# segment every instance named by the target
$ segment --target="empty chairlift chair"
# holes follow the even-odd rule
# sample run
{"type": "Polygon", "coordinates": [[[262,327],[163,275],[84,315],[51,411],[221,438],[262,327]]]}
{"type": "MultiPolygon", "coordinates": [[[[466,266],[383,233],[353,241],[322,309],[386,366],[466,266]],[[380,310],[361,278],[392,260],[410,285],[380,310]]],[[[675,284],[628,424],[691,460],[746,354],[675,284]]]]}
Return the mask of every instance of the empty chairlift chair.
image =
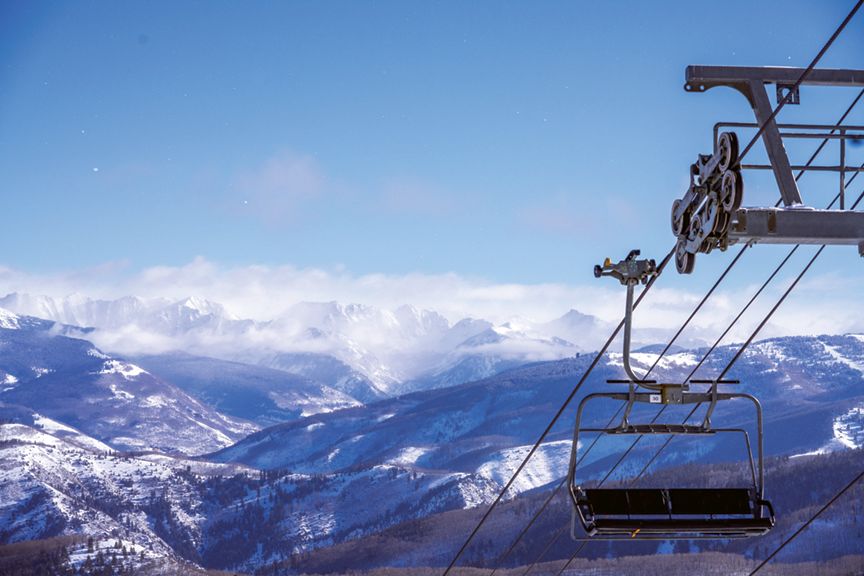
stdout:
{"type": "Polygon", "coordinates": [[[710,411],[718,401],[739,398],[749,399],[756,408],[758,433],[758,457],[754,460],[747,431],[739,428],[714,428],[708,419],[697,425],[630,424],[626,419],[613,428],[581,428],[583,408],[592,400],[603,398],[627,402],[657,402],[649,397],[665,396],[662,390],[660,394],[635,392],[590,394],[580,403],[568,476],[568,486],[574,507],[572,535],[577,538],[576,519],[588,537],[670,539],[733,538],[762,535],[774,526],[774,510],[764,496],[764,479],[761,426],[761,409],[756,399],[748,394],[716,392],[717,383],[712,381],[709,392],[683,392],[666,385],[665,395],[679,395],[669,403],[707,402],[710,411]],[[579,437],[582,432],[616,435],[678,435],[741,434],[747,447],[751,480],[747,486],[716,488],[659,487],[655,488],[603,487],[583,487],[576,482],[579,437]]]}
{"type": "Polygon", "coordinates": [[[578,539],[577,520],[587,536],[611,539],[624,538],[665,539],[737,538],[764,534],[774,526],[774,510],[764,496],[762,413],[758,400],[750,394],[718,392],[718,385],[738,382],[693,380],[688,384],[662,384],[637,378],[630,367],[629,354],[633,287],[640,282],[645,283],[657,272],[652,260],[635,260],[640,252],[633,250],[626,259],[614,265],[607,259],[604,265],[595,268],[595,276],[613,276],[628,287],[624,340],[624,367],[630,379],[608,381],[614,384],[627,384],[628,392],[590,393],[579,403],[568,474],[568,486],[573,505],[572,537],[578,539]],[[584,487],[577,482],[578,449],[580,434],[585,432],[606,435],[696,435],[741,434],[749,459],[750,481],[747,486],[716,488],[660,487],[656,488],[604,487],[584,487]],[[634,424],[629,421],[632,409],[636,402],[666,405],[704,403],[709,407],[701,424],[634,424]],[[711,417],[718,402],[737,398],[749,400],[755,408],[758,456],[754,459],[748,432],[742,428],[716,428],[711,425],[711,417]],[[623,418],[617,425],[607,428],[582,428],[582,415],[587,404],[598,398],[626,403],[623,418]],[[689,384],[708,385],[707,391],[692,392],[689,384]]]}

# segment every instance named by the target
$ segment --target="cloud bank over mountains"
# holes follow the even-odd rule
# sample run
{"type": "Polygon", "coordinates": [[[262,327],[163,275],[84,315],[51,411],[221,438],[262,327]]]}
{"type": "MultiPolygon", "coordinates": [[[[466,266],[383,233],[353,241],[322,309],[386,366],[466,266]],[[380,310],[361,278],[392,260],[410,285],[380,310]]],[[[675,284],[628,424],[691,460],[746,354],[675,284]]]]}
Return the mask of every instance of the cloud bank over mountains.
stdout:
{"type": "Polygon", "coordinates": [[[511,322],[495,325],[483,319],[464,318],[454,324],[439,313],[406,305],[391,309],[334,302],[302,302],[265,321],[240,318],[227,311],[223,305],[193,296],[176,301],[165,299],[144,299],[128,296],[113,300],[93,299],[77,295],[63,298],[14,292],[0,298],[0,311],[11,310],[18,314],[51,320],[67,326],[61,332],[89,340],[105,350],[128,357],[179,352],[276,368],[311,377],[339,381],[352,388],[358,381],[373,396],[385,396],[416,388],[436,387],[488,376],[504,368],[533,361],[562,359],[586,350],[585,345],[601,330],[603,322],[573,310],[550,323],[511,322]]]}
{"type": "MultiPolygon", "coordinates": [[[[465,318],[483,319],[494,325],[540,325],[554,321],[573,308],[597,318],[599,333],[583,332],[575,343],[587,351],[603,342],[622,315],[624,291],[614,283],[580,284],[542,283],[535,284],[501,283],[455,274],[354,274],[342,268],[329,269],[255,265],[234,266],[218,264],[201,257],[183,265],[153,267],[131,272],[127,263],[110,263],[95,269],[40,274],[0,267],[0,295],[14,293],[46,295],[56,299],[78,299],[117,300],[134,294],[158,306],[192,297],[220,305],[219,315],[229,320],[247,319],[266,323],[286,314],[299,303],[324,302],[355,303],[392,312],[403,306],[436,312],[452,325],[465,318]]],[[[825,274],[804,280],[759,336],[859,332],[864,329],[864,308],[859,304],[854,287],[842,287],[842,280],[825,274]]],[[[636,312],[635,326],[645,341],[657,342],[678,328],[703,294],[658,286],[652,290],[649,302],[636,312]]],[[[683,337],[685,345],[711,341],[722,332],[756,288],[752,286],[740,290],[718,291],[707,303],[683,337]]],[[[768,289],[727,337],[727,341],[744,340],[781,293],[782,287],[768,289]]],[[[114,326],[116,342],[139,340],[159,348],[161,335],[114,326]]],[[[249,338],[268,338],[250,329],[249,338]]]]}

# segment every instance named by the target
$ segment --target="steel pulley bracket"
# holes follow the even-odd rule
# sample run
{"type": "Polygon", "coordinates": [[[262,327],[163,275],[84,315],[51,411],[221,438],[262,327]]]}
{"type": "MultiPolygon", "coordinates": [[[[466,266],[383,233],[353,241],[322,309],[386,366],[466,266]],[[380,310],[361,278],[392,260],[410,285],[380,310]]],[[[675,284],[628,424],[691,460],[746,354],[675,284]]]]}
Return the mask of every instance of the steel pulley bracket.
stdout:
{"type": "Polygon", "coordinates": [[[735,211],[740,207],[743,195],[743,181],[738,163],[739,147],[737,135],[733,132],[723,132],[718,139],[715,152],[710,155],[699,154],[697,160],[690,168],[690,185],[684,197],[673,202],[671,216],[671,228],[677,239],[675,258],[677,271],[688,274],[693,270],[696,253],[708,253],[715,249],[725,250],[729,244],[727,236],[735,211]]]}
{"type": "MultiPolygon", "coordinates": [[[[769,67],[687,66],[685,91],[699,93],[720,86],[736,89],[748,100],[756,119],[757,136],[761,136],[769,162],[768,166],[742,165],[738,147],[738,139],[734,132],[723,132],[715,140],[713,155],[699,155],[690,170],[690,187],[682,198],[675,200],[672,206],[671,227],[676,238],[675,259],[678,272],[688,274],[693,271],[696,254],[725,249],[737,242],[785,244],[848,244],[859,246],[859,253],[864,254],[864,212],[844,209],[845,173],[858,170],[845,164],[845,141],[860,138],[853,133],[862,129],[857,126],[831,126],[828,134],[807,133],[808,130],[825,129],[819,125],[797,124],[784,125],[795,132],[782,132],[769,98],[767,86],[774,84],[777,101],[781,104],[800,104],[799,86],[864,86],[864,70],[812,69],[769,67]],[[823,138],[840,140],[840,166],[812,167],[819,170],[838,172],[840,176],[839,210],[814,210],[802,201],[793,169],[803,170],[811,166],[792,166],[782,138],[823,138]],[[773,171],[783,204],[780,208],[742,208],[743,188],[742,169],[769,169],[773,171]]],[[[741,123],[717,123],[742,127],[752,127],[741,123]]]]}

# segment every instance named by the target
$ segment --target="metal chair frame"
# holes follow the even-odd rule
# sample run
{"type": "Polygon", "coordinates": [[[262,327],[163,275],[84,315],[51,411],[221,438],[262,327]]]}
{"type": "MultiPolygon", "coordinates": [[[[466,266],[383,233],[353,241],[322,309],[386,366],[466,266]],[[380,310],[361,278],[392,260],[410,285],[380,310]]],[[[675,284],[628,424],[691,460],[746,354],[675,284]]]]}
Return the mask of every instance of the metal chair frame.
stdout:
{"type": "Polygon", "coordinates": [[[610,383],[628,383],[628,393],[595,393],[584,396],[578,407],[568,474],[568,487],[573,505],[571,536],[578,541],[577,519],[589,537],[605,539],[629,539],[633,538],[668,539],[736,538],[765,534],[774,524],[774,509],[764,497],[763,417],[760,403],[754,396],[744,393],[722,393],[718,391],[718,383],[728,384],[736,381],[712,382],[708,392],[689,392],[681,384],[657,384],[659,392],[636,392],[637,381],[614,381],[610,383]],[[622,488],[602,489],[587,489],[576,482],[579,438],[585,432],[612,435],[648,434],[653,435],[706,435],[720,433],[739,433],[743,435],[747,451],[752,486],[747,487],[750,503],[748,515],[741,511],[717,516],[707,505],[705,513],[688,513],[676,515],[671,495],[716,497],[729,499],[737,495],[727,489],[659,489],[665,502],[670,501],[662,517],[658,513],[636,514],[612,514],[628,518],[597,518],[603,513],[593,513],[587,490],[608,495],[616,493],[630,499],[633,489],[622,488]],[[636,402],[655,404],[683,404],[708,403],[706,415],[700,424],[631,424],[630,415],[636,402]],[[744,428],[714,428],[711,424],[711,417],[718,402],[739,398],[750,400],[756,412],[757,436],[757,458],[754,459],[749,433],[744,428]],[[618,425],[607,428],[582,428],[583,411],[588,403],[598,399],[608,399],[627,402],[627,406],[618,425]]]}

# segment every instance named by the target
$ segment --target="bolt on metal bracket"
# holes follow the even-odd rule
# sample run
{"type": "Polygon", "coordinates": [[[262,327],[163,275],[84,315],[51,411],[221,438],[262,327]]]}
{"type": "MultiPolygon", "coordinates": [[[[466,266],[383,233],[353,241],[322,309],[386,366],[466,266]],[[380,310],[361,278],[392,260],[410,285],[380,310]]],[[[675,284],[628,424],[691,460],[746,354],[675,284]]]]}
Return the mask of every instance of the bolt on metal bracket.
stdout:
{"type": "Polygon", "coordinates": [[[785,99],[788,105],[800,105],[800,95],[799,88],[791,84],[776,83],[776,101],[778,105],[785,99]]]}

